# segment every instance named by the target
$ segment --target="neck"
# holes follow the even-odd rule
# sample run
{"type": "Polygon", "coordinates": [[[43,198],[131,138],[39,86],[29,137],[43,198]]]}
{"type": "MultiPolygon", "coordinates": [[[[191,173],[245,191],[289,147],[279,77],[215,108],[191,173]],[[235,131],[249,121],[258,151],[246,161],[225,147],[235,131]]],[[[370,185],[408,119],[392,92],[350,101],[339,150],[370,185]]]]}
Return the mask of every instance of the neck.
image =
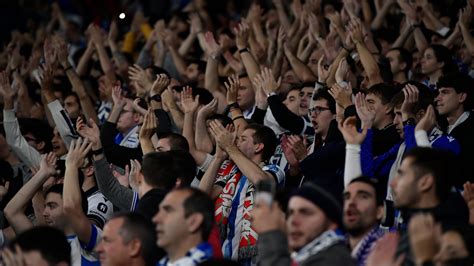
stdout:
{"type": "Polygon", "coordinates": [[[143,196],[144,195],[151,190],[155,188],[149,185],[145,182],[144,181],[138,186],[138,190],[139,198],[142,198],[143,196]]]}
{"type": "Polygon", "coordinates": [[[125,136],[126,135],[133,129],[137,126],[135,125],[131,127],[126,129],[120,130],[119,131],[121,134],[125,136]]]}
{"type": "Polygon", "coordinates": [[[167,248],[166,249],[170,262],[174,262],[184,257],[188,251],[195,247],[202,242],[202,240],[200,236],[200,232],[198,232],[194,235],[191,235],[187,237],[181,241],[177,241],[174,246],[167,248]]]}
{"type": "Polygon", "coordinates": [[[93,176],[91,177],[85,177],[84,180],[82,187],[82,189],[84,192],[94,187],[95,185],[96,187],[96,183],[93,176]]]}
{"type": "Polygon", "coordinates": [[[63,230],[63,231],[66,236],[75,235],[75,231],[69,226],[66,226],[63,230]]]}
{"type": "Polygon", "coordinates": [[[427,209],[437,207],[435,206],[439,205],[439,201],[437,197],[433,195],[423,195],[425,196],[421,196],[419,201],[417,201],[419,202],[412,207],[415,209],[427,209]]]}
{"type": "Polygon", "coordinates": [[[393,119],[394,118],[390,116],[386,116],[374,127],[380,130],[384,129],[386,127],[392,123],[393,119]]]}
{"type": "Polygon", "coordinates": [[[395,73],[393,80],[401,84],[403,84],[407,82],[408,80],[406,76],[405,72],[400,72],[396,74],[395,73]]]}
{"type": "Polygon", "coordinates": [[[449,114],[447,116],[447,120],[449,125],[453,125],[459,118],[464,112],[464,110],[461,106],[449,114]]]}
{"type": "Polygon", "coordinates": [[[349,234],[349,241],[350,249],[353,250],[362,239],[375,227],[373,226],[365,230],[362,234],[354,235],[349,234]]]}
{"type": "Polygon", "coordinates": [[[441,76],[442,76],[442,70],[436,70],[435,72],[430,75],[429,76],[429,83],[432,84],[436,84],[441,76]]]}

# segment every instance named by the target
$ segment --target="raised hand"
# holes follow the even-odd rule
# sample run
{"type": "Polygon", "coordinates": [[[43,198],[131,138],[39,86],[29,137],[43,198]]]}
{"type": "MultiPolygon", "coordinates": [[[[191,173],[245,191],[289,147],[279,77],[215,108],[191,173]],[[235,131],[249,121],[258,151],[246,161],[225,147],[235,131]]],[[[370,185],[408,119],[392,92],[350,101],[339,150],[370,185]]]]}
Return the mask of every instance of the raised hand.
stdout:
{"type": "Polygon", "coordinates": [[[223,127],[221,123],[215,120],[210,122],[210,131],[212,135],[213,135],[215,139],[217,144],[226,152],[231,148],[235,146],[234,142],[235,140],[233,135],[227,130],[223,127]]]}
{"type": "Polygon", "coordinates": [[[138,186],[138,175],[141,171],[141,165],[139,161],[135,159],[134,160],[130,160],[131,169],[130,170],[129,178],[128,182],[132,189],[137,190],[138,186]]]}
{"type": "Polygon", "coordinates": [[[148,111],[140,106],[140,101],[143,99],[139,98],[136,98],[132,103],[133,108],[136,112],[141,114],[142,116],[146,115],[147,112],[148,111]]]}
{"type": "Polygon", "coordinates": [[[0,201],[1,201],[3,197],[7,194],[9,189],[10,183],[11,182],[7,181],[2,185],[0,185],[0,201]]]}
{"type": "Polygon", "coordinates": [[[248,43],[250,32],[250,28],[247,22],[242,21],[238,26],[234,28],[234,32],[236,36],[236,45],[238,49],[248,48],[248,43]]]}
{"type": "Polygon", "coordinates": [[[335,74],[335,78],[337,83],[341,83],[341,82],[346,80],[349,69],[349,66],[346,59],[344,57],[339,63],[335,74]]]}
{"type": "Polygon", "coordinates": [[[470,216],[469,220],[469,224],[474,225],[474,184],[469,182],[464,183],[463,188],[464,188],[463,197],[468,207],[470,216]]]}
{"type": "Polygon", "coordinates": [[[156,75],[156,79],[153,83],[151,87],[150,94],[151,97],[155,95],[159,95],[167,88],[170,83],[171,82],[169,78],[166,74],[163,73],[161,74],[156,75]]]}
{"type": "Polygon", "coordinates": [[[346,86],[342,86],[337,83],[336,83],[330,88],[329,92],[331,95],[335,100],[337,104],[338,105],[344,109],[351,105],[352,105],[352,89],[350,83],[346,86]]]}
{"type": "Polygon", "coordinates": [[[225,82],[224,84],[227,90],[226,96],[227,102],[228,104],[232,104],[237,102],[237,98],[239,87],[240,89],[240,82],[238,76],[234,74],[233,76],[228,77],[228,82],[225,82]]]}
{"type": "Polygon", "coordinates": [[[72,140],[66,160],[66,167],[79,168],[83,166],[87,155],[91,149],[92,148],[92,144],[87,138],[85,139],[79,138],[76,140],[72,140]]]}
{"type": "Polygon", "coordinates": [[[57,174],[56,168],[57,156],[52,152],[43,155],[40,163],[40,167],[39,171],[43,172],[46,176],[52,176],[57,174]]]}
{"type": "Polygon", "coordinates": [[[206,51],[207,52],[209,56],[213,57],[218,56],[222,53],[222,50],[220,46],[216,41],[212,32],[209,31],[205,33],[204,38],[205,41],[206,51]]]}
{"type": "Polygon", "coordinates": [[[43,91],[48,93],[53,94],[52,86],[53,84],[54,78],[55,72],[54,74],[54,69],[52,66],[48,65],[44,65],[43,74],[43,76],[41,82],[41,87],[43,91]]]}
{"type": "Polygon", "coordinates": [[[282,78],[280,76],[276,81],[272,71],[272,70],[268,68],[264,68],[261,72],[261,73],[256,76],[254,80],[254,83],[261,87],[267,95],[272,93],[276,93],[280,87],[282,78]]]}
{"type": "Polygon", "coordinates": [[[422,130],[426,131],[427,133],[431,132],[431,131],[436,125],[437,124],[436,115],[434,108],[432,105],[429,105],[424,115],[420,121],[416,124],[415,131],[422,130]]]}
{"type": "Polygon", "coordinates": [[[324,55],[319,59],[318,64],[317,70],[318,74],[318,82],[322,83],[326,83],[326,81],[329,75],[329,72],[328,67],[325,66],[324,63],[325,56],[324,55]]]}
{"type": "Polygon", "coordinates": [[[192,88],[188,86],[186,86],[181,92],[181,105],[184,113],[192,113],[192,114],[196,111],[199,106],[199,95],[197,95],[193,100],[192,92],[192,88]]]}
{"type": "Polygon", "coordinates": [[[304,159],[307,155],[306,145],[304,140],[299,136],[294,135],[290,135],[287,139],[287,143],[288,147],[292,150],[297,160],[300,161],[304,159]]]}
{"type": "Polygon", "coordinates": [[[365,99],[365,95],[359,92],[356,96],[355,104],[357,113],[362,122],[362,128],[371,128],[375,119],[376,114],[374,109],[370,108],[365,99]]]}
{"type": "Polygon", "coordinates": [[[93,144],[92,149],[97,150],[101,148],[100,135],[100,131],[97,125],[93,119],[91,117],[89,120],[89,125],[87,125],[84,121],[81,116],[79,116],[76,123],[76,129],[81,137],[85,139],[87,139],[93,144]]]}
{"type": "Polygon", "coordinates": [[[110,28],[108,34],[108,41],[111,42],[115,42],[118,36],[118,28],[117,23],[116,21],[112,21],[110,25],[110,28]]]}
{"type": "Polygon", "coordinates": [[[189,16],[189,21],[191,34],[195,34],[196,35],[201,32],[203,31],[203,27],[202,22],[199,16],[199,14],[195,13],[190,13],[189,16]]]}
{"type": "Polygon", "coordinates": [[[358,144],[358,145],[362,144],[367,135],[368,127],[363,127],[362,132],[358,132],[356,125],[357,120],[355,116],[350,116],[352,117],[349,117],[343,121],[339,122],[338,127],[343,136],[346,143],[349,144],[358,144]]]}
{"type": "Polygon", "coordinates": [[[363,26],[361,22],[357,19],[352,19],[349,23],[349,33],[351,37],[354,44],[363,43],[364,43],[364,39],[363,26]]]}
{"type": "Polygon", "coordinates": [[[58,59],[60,64],[65,68],[68,63],[68,52],[67,45],[64,39],[58,36],[57,35],[54,39],[56,43],[55,42],[55,47],[57,54],[58,59]]]}
{"type": "Polygon", "coordinates": [[[11,85],[8,73],[6,71],[2,71],[0,74],[0,93],[3,98],[6,98],[10,100],[13,99],[17,92],[15,89],[14,91],[11,85]]]}
{"type": "Polygon", "coordinates": [[[120,107],[124,107],[126,104],[126,100],[124,96],[122,94],[123,92],[120,84],[116,84],[112,89],[112,98],[114,105],[115,106],[120,107]]]}
{"type": "Polygon", "coordinates": [[[403,88],[404,96],[404,100],[401,107],[402,118],[405,122],[408,118],[414,118],[415,116],[414,109],[417,103],[418,103],[419,95],[419,91],[417,87],[413,85],[409,84],[408,84],[403,88]]]}
{"type": "Polygon", "coordinates": [[[112,173],[113,175],[121,185],[128,188],[129,186],[129,181],[130,169],[129,165],[126,165],[124,171],[125,171],[124,174],[121,174],[120,172],[115,169],[113,169],[112,173]]]}
{"type": "Polygon", "coordinates": [[[408,229],[411,249],[413,253],[415,260],[416,264],[420,265],[424,262],[428,261],[432,261],[439,249],[440,242],[441,238],[441,231],[440,227],[436,224],[432,215],[430,214],[422,214],[420,213],[411,218],[409,224],[408,229]]]}
{"type": "Polygon", "coordinates": [[[369,255],[367,259],[367,266],[400,266],[404,259],[404,255],[399,256],[395,262],[394,260],[396,251],[399,239],[399,235],[394,232],[387,233],[381,238],[377,241],[372,251],[369,255]]]}
{"type": "Polygon", "coordinates": [[[54,50],[54,46],[50,38],[46,38],[44,42],[43,48],[44,50],[44,56],[46,64],[46,65],[51,66],[52,66],[56,65],[57,61],[57,53],[55,48],[54,50]]]}
{"type": "Polygon", "coordinates": [[[140,139],[151,139],[151,138],[155,132],[157,127],[158,126],[156,117],[153,109],[151,108],[150,108],[145,116],[143,124],[140,129],[139,136],[140,139]]]}
{"type": "Polygon", "coordinates": [[[147,75],[145,70],[135,63],[134,65],[129,67],[129,71],[128,72],[130,80],[134,81],[140,88],[137,89],[139,89],[146,92],[151,86],[152,88],[152,82],[147,75]]]}
{"type": "Polygon", "coordinates": [[[200,117],[206,118],[208,117],[217,110],[218,102],[216,98],[215,97],[212,101],[202,107],[198,112],[198,116],[202,116],[200,117]]]}

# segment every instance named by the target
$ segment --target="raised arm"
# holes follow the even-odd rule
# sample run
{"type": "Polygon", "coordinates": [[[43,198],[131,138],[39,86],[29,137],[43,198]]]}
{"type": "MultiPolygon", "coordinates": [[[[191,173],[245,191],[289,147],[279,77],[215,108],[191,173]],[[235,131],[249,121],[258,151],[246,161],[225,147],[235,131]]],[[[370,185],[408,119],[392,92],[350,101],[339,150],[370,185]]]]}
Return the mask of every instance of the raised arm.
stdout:
{"type": "Polygon", "coordinates": [[[295,73],[301,81],[306,82],[314,81],[317,79],[316,77],[309,67],[293,54],[286,43],[284,45],[284,52],[287,59],[295,73]]]}
{"type": "Polygon", "coordinates": [[[89,243],[92,235],[93,226],[87,217],[82,207],[82,198],[80,188],[78,173],[85,162],[85,158],[92,147],[92,143],[86,139],[83,140],[81,138],[72,141],[69,150],[66,161],[66,166],[63,191],[63,210],[73,230],[76,234],[79,240],[83,243],[89,243]]]}
{"type": "Polygon", "coordinates": [[[218,69],[220,58],[222,53],[222,49],[216,41],[212,32],[206,32],[204,36],[205,39],[206,51],[209,57],[208,58],[206,66],[205,74],[204,87],[212,93],[219,91],[219,84],[218,69]]]}
{"type": "Polygon", "coordinates": [[[209,116],[213,113],[215,113],[217,109],[218,103],[217,99],[215,99],[208,104],[202,107],[198,112],[196,119],[195,136],[194,135],[196,147],[199,150],[209,153],[213,151],[214,147],[208,132],[207,127],[206,121],[209,116]]]}
{"type": "Polygon", "coordinates": [[[106,75],[111,79],[109,80],[115,81],[116,79],[114,69],[111,61],[105,49],[103,38],[101,31],[99,27],[95,25],[90,25],[88,29],[91,39],[93,42],[95,46],[95,48],[99,57],[100,64],[103,72],[106,75]]]}
{"type": "Polygon", "coordinates": [[[56,157],[54,153],[49,153],[43,157],[40,165],[40,169],[15,195],[6,206],[4,212],[7,219],[17,234],[34,226],[32,223],[24,213],[25,209],[37,191],[41,189],[43,185],[48,178],[56,173],[55,164],[56,166],[56,157]]]}
{"type": "Polygon", "coordinates": [[[239,26],[234,29],[236,34],[236,43],[243,64],[250,79],[252,81],[259,72],[260,72],[260,68],[252,54],[250,52],[248,44],[249,36],[250,32],[249,25],[244,22],[239,24],[239,26]]]}

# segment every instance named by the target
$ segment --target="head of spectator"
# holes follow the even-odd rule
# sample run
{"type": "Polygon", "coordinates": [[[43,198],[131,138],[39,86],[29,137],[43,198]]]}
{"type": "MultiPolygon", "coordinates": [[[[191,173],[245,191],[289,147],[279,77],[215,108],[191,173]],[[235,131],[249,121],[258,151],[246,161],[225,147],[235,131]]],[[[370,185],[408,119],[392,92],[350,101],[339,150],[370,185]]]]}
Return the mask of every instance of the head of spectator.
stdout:
{"type": "Polygon", "coordinates": [[[53,135],[53,137],[51,141],[52,145],[52,151],[57,155],[55,156],[60,157],[68,153],[68,149],[61,136],[57,128],[54,128],[53,135]]]}
{"type": "Polygon", "coordinates": [[[289,200],[288,207],[287,229],[289,248],[292,250],[297,251],[320,236],[327,231],[335,231],[341,224],[341,217],[342,209],[338,201],[329,193],[323,189],[315,185],[309,184],[305,184],[296,191],[289,200]]]}
{"type": "Polygon", "coordinates": [[[159,211],[152,220],[156,224],[157,244],[167,252],[167,257],[163,258],[164,262],[175,262],[179,260],[184,260],[192,259],[192,255],[196,252],[201,252],[202,258],[201,262],[210,258],[212,250],[207,243],[214,221],[214,205],[210,197],[203,192],[197,189],[188,187],[190,188],[178,188],[168,193],[160,205],[159,211]]]}
{"type": "MultiPolygon", "coordinates": [[[[433,94],[427,86],[421,83],[411,81],[405,84],[414,85],[418,90],[418,101],[414,106],[412,111],[414,115],[415,122],[418,123],[424,115],[429,105],[431,105],[434,103],[434,99],[433,94]]],[[[397,132],[398,132],[401,138],[404,138],[404,128],[402,115],[401,111],[402,105],[405,99],[405,95],[403,91],[399,91],[392,99],[391,102],[395,115],[393,119],[393,124],[395,124],[397,132]]]]}
{"type": "Polygon", "coordinates": [[[313,94],[314,86],[314,82],[307,82],[302,84],[302,87],[300,91],[300,100],[301,98],[299,109],[299,115],[300,115],[304,116],[308,114],[309,105],[310,105],[313,94]]]}
{"type": "Polygon", "coordinates": [[[72,120],[76,120],[80,114],[81,112],[80,100],[77,94],[73,92],[72,92],[65,95],[63,105],[64,103],[64,108],[72,120]]]}
{"type": "Polygon", "coordinates": [[[52,265],[65,266],[71,264],[71,247],[64,233],[56,228],[48,226],[36,226],[19,234],[10,244],[12,251],[17,244],[22,253],[25,265],[36,265],[41,266],[52,265]]]}
{"type": "Polygon", "coordinates": [[[361,239],[378,225],[384,214],[383,193],[381,193],[381,189],[377,182],[367,177],[360,177],[351,181],[343,193],[344,202],[343,211],[343,220],[344,226],[349,236],[350,245],[353,249],[361,239]]]}
{"type": "Polygon", "coordinates": [[[238,89],[237,96],[237,102],[242,110],[244,111],[249,110],[253,108],[255,103],[255,92],[252,86],[250,79],[247,75],[243,75],[239,77],[239,79],[240,85],[238,89]]]}
{"type": "Polygon", "coordinates": [[[127,134],[131,129],[135,128],[139,124],[141,116],[138,112],[136,112],[133,106],[133,104],[131,100],[127,99],[127,102],[120,113],[120,115],[117,121],[117,130],[122,134],[127,134]]]}
{"type": "MultiPolygon", "coordinates": [[[[45,199],[44,205],[43,216],[46,225],[54,227],[61,230],[65,232],[69,230],[69,224],[66,216],[63,211],[63,201],[62,197],[63,193],[63,184],[55,184],[45,191],[44,195],[45,199]]],[[[84,195],[82,198],[82,208],[85,214],[87,213],[88,205],[87,199],[84,195]]]]}
{"type": "Polygon", "coordinates": [[[315,133],[319,135],[324,141],[327,136],[330,126],[331,122],[335,119],[336,109],[336,104],[334,98],[331,96],[326,88],[323,88],[318,90],[316,94],[313,95],[311,105],[309,112],[310,117],[315,133]]]}
{"type": "Polygon", "coordinates": [[[52,151],[52,145],[51,140],[53,137],[53,131],[49,125],[40,120],[36,119],[19,119],[20,126],[20,130],[23,136],[26,140],[30,146],[34,147],[38,152],[42,153],[46,153],[52,151]]]}
{"type": "Polygon", "coordinates": [[[449,152],[428,148],[417,147],[407,152],[404,157],[395,177],[390,182],[390,186],[392,190],[394,206],[397,208],[412,209],[423,209],[435,207],[448,198],[452,186],[451,181],[455,164],[454,156],[449,152]]]}
{"type": "Polygon", "coordinates": [[[448,121],[449,125],[453,125],[462,114],[466,111],[470,111],[472,108],[472,91],[474,87],[474,80],[467,75],[459,72],[454,72],[441,77],[437,85],[438,87],[438,94],[435,99],[436,104],[436,108],[441,116],[445,117],[448,121]]]}
{"type": "Polygon", "coordinates": [[[260,162],[269,160],[273,154],[277,145],[277,141],[276,136],[273,130],[269,127],[258,124],[249,124],[238,139],[237,146],[242,153],[248,158],[255,162],[260,162]]]}
{"type": "Polygon", "coordinates": [[[301,97],[301,91],[302,91],[300,86],[292,86],[286,94],[287,95],[281,95],[285,97],[283,101],[283,103],[291,112],[295,114],[300,115],[301,97]]]}
{"type": "Polygon", "coordinates": [[[167,132],[169,133],[162,133],[158,134],[158,141],[157,141],[155,146],[155,150],[159,152],[164,151],[176,150],[189,151],[189,145],[186,139],[183,135],[171,132],[167,132]]]}
{"type": "Polygon", "coordinates": [[[413,61],[412,55],[409,51],[402,47],[397,47],[389,50],[386,54],[387,59],[389,60],[392,73],[394,77],[394,81],[401,83],[405,83],[408,79],[409,72],[411,69],[413,61]]]}
{"type": "Polygon", "coordinates": [[[101,265],[107,266],[112,265],[155,265],[158,259],[158,250],[156,244],[156,236],[152,222],[141,215],[137,213],[119,213],[115,215],[106,223],[102,232],[102,238],[96,249],[99,255],[101,265]]]}
{"type": "Polygon", "coordinates": [[[369,88],[366,92],[366,96],[365,98],[369,107],[375,111],[375,118],[373,123],[373,127],[381,130],[393,123],[393,109],[390,103],[393,97],[397,94],[398,90],[394,87],[390,85],[384,83],[380,83],[373,86],[369,88]]]}
{"type": "Polygon", "coordinates": [[[474,262],[474,228],[472,225],[466,226],[458,226],[447,229],[441,236],[440,247],[438,252],[434,258],[434,261],[442,265],[472,265],[474,262]]]}
{"type": "Polygon", "coordinates": [[[204,61],[198,60],[191,60],[187,66],[185,72],[185,76],[187,80],[188,83],[195,84],[201,84],[203,81],[206,67],[206,63],[204,61]]]}
{"type": "Polygon", "coordinates": [[[447,47],[437,44],[433,44],[428,47],[424,52],[423,57],[421,60],[421,67],[422,73],[426,75],[429,80],[430,84],[435,84],[439,79],[443,75],[453,72],[457,71],[457,66],[454,62],[451,52],[447,47]]]}

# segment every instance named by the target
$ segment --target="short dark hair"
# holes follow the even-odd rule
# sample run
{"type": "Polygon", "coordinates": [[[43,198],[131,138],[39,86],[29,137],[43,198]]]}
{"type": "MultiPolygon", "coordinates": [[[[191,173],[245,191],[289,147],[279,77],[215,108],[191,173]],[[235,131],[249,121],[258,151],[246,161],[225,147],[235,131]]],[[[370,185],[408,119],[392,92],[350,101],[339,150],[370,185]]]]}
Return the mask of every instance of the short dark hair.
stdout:
{"type": "Polygon", "coordinates": [[[193,59],[191,60],[189,60],[189,64],[187,65],[196,64],[198,66],[198,70],[200,73],[204,73],[206,68],[206,62],[201,60],[193,59]]]}
{"type": "Polygon", "coordinates": [[[390,103],[392,99],[399,91],[397,88],[391,85],[384,83],[380,83],[372,86],[366,91],[366,94],[373,94],[380,98],[383,105],[390,103]]]}
{"type": "Polygon", "coordinates": [[[193,157],[188,152],[180,150],[172,150],[174,151],[156,152],[151,152],[144,155],[142,166],[142,171],[145,181],[150,185],[168,190],[170,190],[175,187],[178,178],[182,180],[184,185],[189,185],[192,181],[196,173],[196,164],[193,157]]]}
{"type": "Polygon", "coordinates": [[[412,53],[411,53],[406,49],[402,47],[395,47],[393,48],[392,48],[388,51],[398,51],[399,53],[399,54],[398,58],[400,62],[404,62],[406,65],[405,69],[404,70],[405,74],[408,74],[412,66],[413,62],[413,58],[412,53]]]}
{"type": "Polygon", "coordinates": [[[212,114],[205,120],[211,120],[209,121],[216,120],[218,120],[225,128],[228,124],[232,124],[233,123],[231,118],[228,116],[221,114],[212,114]]]}
{"type": "Polygon", "coordinates": [[[159,258],[159,250],[156,244],[156,237],[154,225],[150,220],[146,218],[142,215],[136,212],[122,212],[114,214],[110,220],[117,219],[122,219],[123,222],[121,228],[119,229],[119,233],[122,237],[125,244],[129,243],[132,239],[138,239],[141,243],[141,248],[140,253],[142,257],[145,261],[147,265],[154,265],[159,258]]]}
{"type": "Polygon", "coordinates": [[[454,154],[450,152],[441,150],[423,147],[416,147],[409,151],[404,155],[404,159],[408,158],[412,158],[412,162],[411,166],[414,167],[414,171],[417,178],[430,173],[434,178],[435,184],[436,194],[440,201],[444,201],[448,197],[453,185],[452,176],[458,175],[455,170],[457,169],[456,164],[456,160],[454,154]]]}
{"type": "MultiPolygon", "coordinates": [[[[418,101],[415,106],[413,111],[414,111],[415,115],[418,111],[427,109],[429,105],[433,105],[434,103],[434,95],[429,88],[425,85],[421,83],[414,81],[409,81],[402,85],[402,87],[403,87],[408,84],[413,85],[418,88],[419,94],[418,101]]],[[[394,108],[399,108],[403,104],[405,96],[403,91],[400,91],[392,98],[391,103],[394,108]]]]}
{"type": "Polygon", "coordinates": [[[21,233],[10,243],[10,247],[14,248],[17,244],[23,252],[38,251],[41,255],[43,259],[47,261],[49,265],[55,265],[59,263],[64,262],[71,264],[71,247],[67,240],[67,239],[63,232],[55,228],[47,226],[35,226],[21,233]]]}
{"type": "Polygon", "coordinates": [[[188,142],[184,136],[176,133],[170,132],[168,132],[164,133],[157,133],[158,139],[169,139],[171,150],[180,150],[189,151],[189,146],[188,142]]]}
{"type": "Polygon", "coordinates": [[[373,179],[365,176],[361,176],[352,180],[349,184],[355,183],[358,182],[364,183],[370,186],[374,189],[376,202],[377,206],[383,206],[385,197],[385,194],[381,185],[376,179],[373,179]]]}
{"type": "Polygon", "coordinates": [[[334,114],[336,113],[336,103],[334,99],[329,93],[329,88],[325,87],[322,87],[324,88],[320,88],[315,94],[314,93],[312,99],[313,101],[320,100],[326,100],[328,104],[328,107],[333,115],[334,114]]]}
{"type": "Polygon", "coordinates": [[[254,123],[247,125],[246,129],[250,129],[254,130],[253,139],[255,144],[259,144],[260,143],[264,144],[264,147],[262,153],[262,159],[265,161],[271,158],[271,157],[274,153],[277,146],[278,145],[276,136],[273,130],[270,128],[266,126],[254,123]]]}
{"type": "Polygon", "coordinates": [[[429,49],[430,47],[433,51],[437,62],[443,62],[444,64],[442,69],[443,75],[445,75],[452,72],[457,72],[458,68],[453,58],[452,52],[446,47],[442,45],[434,44],[433,44],[428,47],[429,49]]]}
{"type": "Polygon", "coordinates": [[[20,126],[20,130],[22,135],[31,134],[37,140],[34,142],[44,142],[45,144],[43,152],[50,152],[52,149],[52,145],[51,141],[53,137],[53,129],[46,123],[38,119],[30,118],[24,118],[18,119],[20,126]]]}
{"type": "Polygon", "coordinates": [[[214,204],[211,198],[205,193],[198,189],[190,187],[184,188],[179,188],[175,190],[189,192],[190,194],[183,202],[184,212],[185,212],[184,216],[187,217],[194,213],[199,213],[203,215],[203,222],[200,228],[203,241],[207,241],[211,232],[214,222],[214,204]]]}
{"type": "Polygon", "coordinates": [[[444,87],[448,88],[452,88],[458,93],[466,93],[467,97],[463,104],[465,110],[471,110],[473,106],[472,101],[472,91],[474,88],[474,81],[469,75],[459,72],[453,72],[442,76],[439,80],[437,84],[437,89],[444,87]]]}

